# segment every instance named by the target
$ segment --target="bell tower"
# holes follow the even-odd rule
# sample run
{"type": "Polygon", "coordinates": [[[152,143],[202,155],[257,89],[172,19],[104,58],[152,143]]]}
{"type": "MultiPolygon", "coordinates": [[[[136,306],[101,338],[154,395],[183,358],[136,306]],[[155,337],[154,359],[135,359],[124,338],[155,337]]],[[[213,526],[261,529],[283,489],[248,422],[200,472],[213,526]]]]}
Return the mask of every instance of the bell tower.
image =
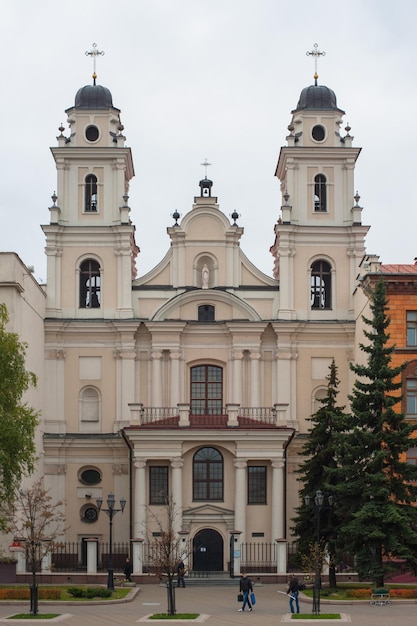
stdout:
{"type": "MultiPolygon", "coordinates": [[[[281,149],[275,174],[279,178],[282,197],[281,215],[275,227],[276,238],[271,250],[275,260],[274,277],[280,279],[280,305],[278,315],[280,319],[330,320],[337,319],[350,319],[353,315],[353,295],[359,264],[365,252],[364,239],[369,227],[362,225],[359,199],[354,190],[354,168],[361,149],[353,146],[350,126],[346,124],[344,135],[340,130],[345,112],[338,106],[335,93],[326,86],[318,84],[317,67],[313,84],[303,89],[288,128],[287,145],[281,149]]],[[[322,54],[316,44],[311,54],[316,60],[322,54]]]]}
{"type": "Polygon", "coordinates": [[[93,83],[78,89],[73,106],[66,110],[69,132],[64,134],[65,129],[61,123],[57,146],[51,149],[57,167],[57,188],[50,211],[50,223],[42,227],[46,237],[47,271],[47,316],[70,318],[128,318],[133,316],[131,297],[131,281],[136,275],[135,260],[139,251],[135,243],[134,228],[129,217],[128,194],[130,181],[134,175],[134,170],[131,151],[126,145],[119,110],[113,105],[112,94],[106,87],[98,84],[95,63],[97,56],[102,54],[93,43],[93,51],[85,53],[94,59],[93,83]]]}

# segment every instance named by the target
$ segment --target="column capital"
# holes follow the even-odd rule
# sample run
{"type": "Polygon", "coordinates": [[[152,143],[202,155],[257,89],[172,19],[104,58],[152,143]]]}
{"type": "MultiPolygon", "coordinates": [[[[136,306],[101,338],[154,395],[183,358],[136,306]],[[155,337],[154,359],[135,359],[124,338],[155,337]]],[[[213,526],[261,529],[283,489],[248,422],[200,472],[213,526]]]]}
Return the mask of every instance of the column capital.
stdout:
{"type": "Polygon", "coordinates": [[[142,469],[146,468],[146,461],[144,460],[134,460],[133,464],[136,469],[142,469]]]}
{"type": "Polygon", "coordinates": [[[170,461],[171,467],[175,469],[180,469],[183,467],[184,463],[183,459],[179,457],[175,457],[177,458],[172,458],[170,461]]]}
{"type": "Polygon", "coordinates": [[[273,459],[271,463],[272,468],[274,469],[281,470],[285,468],[285,462],[281,459],[273,459]]]}
{"type": "Polygon", "coordinates": [[[247,466],[247,460],[245,459],[234,459],[234,465],[236,469],[245,469],[247,466]]]}

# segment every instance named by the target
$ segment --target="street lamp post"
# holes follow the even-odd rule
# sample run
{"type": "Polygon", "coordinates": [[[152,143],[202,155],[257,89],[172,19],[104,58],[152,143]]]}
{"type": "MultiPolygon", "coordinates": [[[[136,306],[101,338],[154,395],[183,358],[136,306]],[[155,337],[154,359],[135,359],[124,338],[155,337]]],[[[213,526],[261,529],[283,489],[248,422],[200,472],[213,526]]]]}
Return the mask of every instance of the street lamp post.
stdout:
{"type": "Polygon", "coordinates": [[[115,509],[115,497],[113,493],[109,493],[107,499],[107,509],[102,509],[103,500],[101,497],[97,498],[96,502],[98,510],[106,513],[109,518],[109,547],[108,570],[108,576],[107,589],[113,591],[114,591],[114,570],[113,563],[112,540],[112,534],[113,518],[115,514],[121,511],[123,513],[126,503],[126,499],[122,497],[120,500],[120,509],[115,509]]]}
{"type": "MultiPolygon", "coordinates": [[[[314,499],[314,506],[317,516],[317,542],[316,557],[315,580],[313,590],[313,608],[312,610],[313,614],[320,615],[320,603],[321,581],[321,570],[322,566],[321,561],[321,547],[320,543],[321,537],[321,511],[331,509],[333,502],[333,496],[328,496],[328,507],[324,503],[324,495],[321,490],[317,490],[314,499]]],[[[304,498],[306,507],[310,505],[311,497],[307,494],[304,498]]]]}

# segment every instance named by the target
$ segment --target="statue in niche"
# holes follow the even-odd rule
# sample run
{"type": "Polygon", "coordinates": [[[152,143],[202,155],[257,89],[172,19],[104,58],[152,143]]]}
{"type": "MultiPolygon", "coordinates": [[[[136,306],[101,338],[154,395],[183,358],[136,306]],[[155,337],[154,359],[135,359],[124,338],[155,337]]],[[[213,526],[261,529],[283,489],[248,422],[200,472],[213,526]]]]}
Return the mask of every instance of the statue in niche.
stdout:
{"type": "Polygon", "coordinates": [[[208,264],[204,264],[202,270],[202,288],[204,289],[208,289],[209,287],[209,269],[207,265],[208,264]]]}

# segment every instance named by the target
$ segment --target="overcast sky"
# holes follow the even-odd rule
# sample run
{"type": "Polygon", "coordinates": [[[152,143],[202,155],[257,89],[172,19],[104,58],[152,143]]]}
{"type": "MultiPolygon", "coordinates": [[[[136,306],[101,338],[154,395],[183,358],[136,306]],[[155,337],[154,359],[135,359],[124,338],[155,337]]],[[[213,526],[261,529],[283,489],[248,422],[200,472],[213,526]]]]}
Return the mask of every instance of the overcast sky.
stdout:
{"type": "Polygon", "coordinates": [[[91,83],[92,61],[85,54],[95,41],[104,54],[97,62],[98,82],[111,90],[114,106],[120,109],[128,145],[132,148],[136,175],[131,184],[129,205],[139,247],[138,276],[143,275],[161,260],[170,244],[165,228],[173,224],[172,213],[177,210],[183,215],[190,210],[205,168],[200,165],[206,157],[211,164],[208,173],[222,211],[228,216],[236,210],[241,216],[237,223],[245,229],[240,245],[245,253],[262,271],[271,276],[273,264],[269,249],[274,240],[273,228],[279,216],[281,197],[274,173],[280,149],[284,144],[292,109],[296,107],[301,90],[313,82],[314,62],[306,53],[316,42],[327,55],[318,62],[319,82],[333,89],[351,127],[355,145],[363,148],[356,167],[356,187],[361,197],[363,223],[371,225],[366,251],[379,255],[383,263],[413,263],[417,253],[417,209],[416,117],[417,113],[416,44],[417,2],[413,0],[351,0],[342,4],[331,0],[156,0],[71,0],[3,0],[0,28],[0,57],[2,84],[0,108],[2,135],[0,146],[0,251],[15,251],[27,265],[34,265],[36,278],[46,280],[45,240],[39,225],[49,223],[50,197],[56,188],[56,170],[49,146],[55,146],[61,121],[67,129],[65,110],[73,105],[77,88],[91,83]]]}

